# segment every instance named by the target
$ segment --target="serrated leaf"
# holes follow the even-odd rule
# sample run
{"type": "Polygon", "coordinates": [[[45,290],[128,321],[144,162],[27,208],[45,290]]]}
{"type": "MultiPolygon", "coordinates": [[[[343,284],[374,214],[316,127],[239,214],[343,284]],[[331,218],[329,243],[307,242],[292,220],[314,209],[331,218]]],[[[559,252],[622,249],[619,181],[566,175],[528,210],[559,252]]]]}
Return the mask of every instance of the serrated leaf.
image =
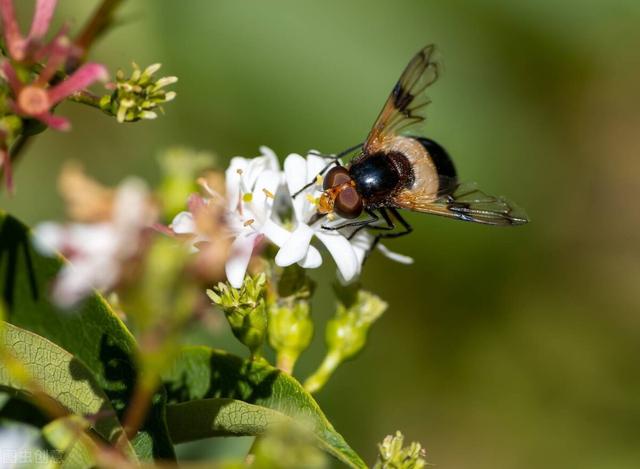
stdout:
{"type": "MultiPolygon", "coordinates": [[[[8,322],[47,338],[73,355],[91,371],[100,388],[106,393],[118,413],[122,412],[132,392],[136,377],[134,354],[136,346],[135,340],[126,327],[100,295],[93,294],[80,306],[72,311],[60,311],[47,299],[51,282],[62,265],[64,260],[41,256],[33,249],[28,228],[13,217],[0,212],[0,288],[6,309],[8,322]]],[[[164,419],[164,395],[161,389],[156,396],[145,425],[133,442],[137,454],[142,458],[156,457],[166,459],[176,459],[164,419]]]]}
{"type": "Polygon", "coordinates": [[[320,446],[339,460],[352,468],[366,468],[365,463],[333,427],[315,401],[294,378],[263,362],[245,360],[227,353],[206,347],[185,347],[172,367],[163,378],[167,392],[169,406],[167,415],[171,420],[172,437],[177,441],[183,441],[211,436],[228,434],[260,435],[275,420],[286,417],[304,421],[311,425],[320,446]],[[188,429],[186,421],[181,427],[179,410],[187,411],[196,416],[199,409],[204,419],[188,429]]]}
{"type": "MultiPolygon", "coordinates": [[[[0,344],[11,353],[13,357],[19,361],[30,379],[38,383],[39,390],[63,406],[74,414],[87,415],[101,414],[92,428],[107,441],[114,443],[123,430],[107,396],[96,383],[92,374],[73,356],[53,343],[33,333],[4,322],[0,337],[0,344]]],[[[30,391],[20,379],[16,379],[7,366],[0,366],[0,386],[24,392],[30,391]]],[[[130,455],[134,454],[133,449],[129,446],[130,455]]]]}

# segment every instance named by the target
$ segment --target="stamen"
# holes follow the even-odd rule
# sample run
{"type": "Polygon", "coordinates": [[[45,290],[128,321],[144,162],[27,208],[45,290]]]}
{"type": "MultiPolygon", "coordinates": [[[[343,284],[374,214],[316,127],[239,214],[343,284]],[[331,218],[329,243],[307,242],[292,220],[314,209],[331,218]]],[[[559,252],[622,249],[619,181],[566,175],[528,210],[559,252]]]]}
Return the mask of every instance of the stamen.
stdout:
{"type": "Polygon", "coordinates": [[[307,194],[306,197],[307,201],[313,205],[317,205],[318,203],[318,199],[313,197],[311,194],[307,194]]]}
{"type": "Polygon", "coordinates": [[[245,221],[243,225],[246,227],[247,226],[253,225],[252,224],[256,221],[253,219],[249,219],[245,221]]]}
{"type": "Polygon", "coordinates": [[[248,203],[250,203],[251,202],[253,198],[253,194],[250,192],[248,192],[244,194],[243,193],[242,198],[243,202],[248,203]]]}
{"type": "Polygon", "coordinates": [[[267,198],[275,199],[275,198],[274,194],[270,192],[270,191],[265,188],[262,189],[267,198]]]}
{"type": "Polygon", "coordinates": [[[318,174],[316,178],[316,183],[318,186],[322,186],[323,184],[323,179],[324,179],[322,175],[320,174],[318,174]]]}

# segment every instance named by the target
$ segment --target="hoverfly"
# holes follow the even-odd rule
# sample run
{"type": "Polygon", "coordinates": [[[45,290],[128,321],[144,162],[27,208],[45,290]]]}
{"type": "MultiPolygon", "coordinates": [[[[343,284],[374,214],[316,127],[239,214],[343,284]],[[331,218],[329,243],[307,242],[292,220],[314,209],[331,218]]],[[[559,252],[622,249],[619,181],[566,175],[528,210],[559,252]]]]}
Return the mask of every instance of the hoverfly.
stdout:
{"type": "MultiPolygon", "coordinates": [[[[334,156],[320,175],[328,171],[323,180],[323,192],[319,199],[316,220],[334,213],[343,218],[353,220],[366,213],[368,218],[322,228],[329,230],[353,229],[350,238],[363,228],[378,231],[369,250],[373,249],[382,238],[394,238],[409,234],[413,229],[397,210],[401,209],[438,215],[460,220],[490,225],[512,226],[527,223],[526,215],[513,204],[503,198],[489,195],[481,191],[473,184],[461,184],[452,160],[444,148],[433,140],[406,132],[408,128],[425,120],[424,110],[430,102],[424,91],[438,79],[439,67],[434,57],[435,46],[429,45],[418,52],[408,64],[392,91],[365,141],[334,156]],[[358,150],[359,154],[345,166],[341,166],[340,159],[358,150]],[[399,222],[403,230],[391,232],[396,229],[395,221],[399,222]],[[378,224],[381,218],[385,224],[378,224]]],[[[315,179],[302,188],[294,196],[316,183],[315,179]]]]}

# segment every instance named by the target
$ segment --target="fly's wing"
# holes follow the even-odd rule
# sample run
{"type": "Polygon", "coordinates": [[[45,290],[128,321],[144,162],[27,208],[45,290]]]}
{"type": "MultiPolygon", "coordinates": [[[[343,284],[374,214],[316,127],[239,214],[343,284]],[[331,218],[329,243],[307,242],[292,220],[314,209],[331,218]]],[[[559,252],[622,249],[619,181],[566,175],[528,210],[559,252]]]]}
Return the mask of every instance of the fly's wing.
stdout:
{"type": "Polygon", "coordinates": [[[501,197],[489,195],[480,190],[472,183],[465,183],[457,186],[451,193],[435,197],[431,194],[423,192],[418,189],[411,190],[407,189],[403,190],[394,197],[394,201],[397,207],[419,212],[428,213],[466,221],[490,225],[498,225],[505,226],[526,224],[528,220],[526,214],[514,204],[501,197]]]}
{"type": "Polygon", "coordinates": [[[371,154],[381,149],[386,139],[394,136],[407,127],[425,120],[424,112],[426,107],[430,102],[429,98],[424,93],[427,88],[437,80],[439,72],[438,63],[434,60],[435,45],[428,45],[418,52],[407,66],[392,91],[374,125],[364,145],[365,152],[371,154]]]}

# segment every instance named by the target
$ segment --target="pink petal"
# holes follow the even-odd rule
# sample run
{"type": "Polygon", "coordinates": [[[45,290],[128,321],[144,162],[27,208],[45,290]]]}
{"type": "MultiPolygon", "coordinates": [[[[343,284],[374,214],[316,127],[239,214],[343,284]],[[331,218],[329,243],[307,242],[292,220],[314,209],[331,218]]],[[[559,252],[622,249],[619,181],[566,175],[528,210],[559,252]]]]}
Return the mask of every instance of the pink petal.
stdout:
{"type": "Polygon", "coordinates": [[[16,18],[13,4],[13,0],[0,0],[0,15],[2,20],[6,45],[12,57],[17,60],[22,60],[24,55],[24,47],[25,41],[20,32],[16,18]]]}
{"type": "Polygon", "coordinates": [[[54,115],[50,113],[44,113],[33,117],[39,120],[45,124],[49,127],[59,131],[68,131],[72,128],[69,120],[63,117],[54,115]]]}
{"type": "Polygon", "coordinates": [[[58,0],[38,0],[37,3],[29,34],[27,40],[40,40],[47,32],[58,0]]]}
{"type": "Polygon", "coordinates": [[[88,86],[98,80],[104,81],[108,79],[108,74],[107,70],[103,65],[95,63],[88,63],[83,65],[67,79],[49,90],[49,98],[53,105],[59,102],[74,93],[88,86]]]}
{"type": "Polygon", "coordinates": [[[9,62],[10,61],[5,60],[0,64],[1,70],[3,74],[13,91],[16,95],[22,87],[22,84],[17,75],[14,69],[9,62]]]}

